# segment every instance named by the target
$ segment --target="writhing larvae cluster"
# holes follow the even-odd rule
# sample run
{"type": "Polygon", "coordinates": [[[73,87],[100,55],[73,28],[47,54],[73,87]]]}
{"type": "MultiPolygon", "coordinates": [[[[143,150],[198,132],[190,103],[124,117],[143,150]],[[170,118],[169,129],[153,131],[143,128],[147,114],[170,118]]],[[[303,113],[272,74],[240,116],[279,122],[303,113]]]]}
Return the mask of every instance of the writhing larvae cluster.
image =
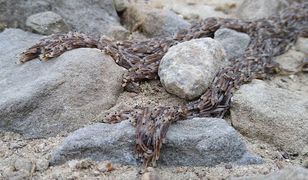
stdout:
{"type": "Polygon", "coordinates": [[[138,82],[158,78],[157,74],[160,61],[169,48],[179,43],[193,39],[205,37],[213,37],[216,30],[223,27],[246,33],[251,37],[251,42],[243,55],[229,60],[231,65],[220,70],[216,75],[210,86],[200,98],[183,106],[169,107],[157,107],[153,109],[146,107],[137,107],[131,110],[120,112],[116,112],[105,119],[106,122],[112,123],[116,123],[126,119],[130,119],[136,127],[136,143],[135,150],[146,166],[155,164],[159,157],[161,147],[169,127],[171,123],[179,120],[183,120],[192,117],[223,117],[230,107],[230,103],[233,92],[243,84],[249,82],[255,78],[264,78],[279,69],[278,65],[272,61],[272,57],[282,54],[289,48],[290,44],[294,43],[298,35],[308,36],[308,3],[303,3],[299,4],[295,4],[284,10],[278,15],[253,21],[245,21],[236,19],[208,18],[192,25],[189,29],[179,31],[173,38],[155,38],[141,41],[137,40],[131,40],[119,42],[114,42],[102,37],[100,40],[95,40],[83,34],[77,33],[59,34],[53,35],[44,39],[21,54],[21,63],[38,57],[44,60],[59,56],[66,51],[76,48],[84,47],[97,48],[103,50],[113,58],[117,64],[129,70],[128,74],[123,79],[123,86],[129,91],[139,91],[139,87],[138,82]]]}

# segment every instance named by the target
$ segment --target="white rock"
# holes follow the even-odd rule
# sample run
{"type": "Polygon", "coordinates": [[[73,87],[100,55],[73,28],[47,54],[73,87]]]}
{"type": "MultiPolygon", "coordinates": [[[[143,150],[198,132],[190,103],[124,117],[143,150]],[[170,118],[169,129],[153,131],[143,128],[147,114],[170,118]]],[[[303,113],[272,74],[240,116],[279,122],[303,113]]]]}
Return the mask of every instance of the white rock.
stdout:
{"type": "Polygon", "coordinates": [[[160,63],[158,74],[160,78],[161,83],[169,93],[174,94],[182,98],[191,100],[201,95],[207,88],[220,68],[221,68],[226,64],[225,57],[225,53],[224,49],[221,44],[217,41],[213,39],[209,38],[202,38],[200,39],[196,39],[179,44],[171,47],[162,59],[160,63]]]}

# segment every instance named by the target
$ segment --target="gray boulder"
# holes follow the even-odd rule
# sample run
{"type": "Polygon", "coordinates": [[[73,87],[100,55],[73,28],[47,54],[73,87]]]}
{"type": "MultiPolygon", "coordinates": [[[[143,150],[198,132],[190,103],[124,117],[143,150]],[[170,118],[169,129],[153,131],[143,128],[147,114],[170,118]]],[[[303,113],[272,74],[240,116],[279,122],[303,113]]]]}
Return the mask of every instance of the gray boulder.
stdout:
{"type": "Polygon", "coordinates": [[[272,144],[285,151],[294,154],[300,154],[308,143],[308,115],[307,106],[308,104],[307,93],[303,94],[291,90],[278,88],[263,81],[259,80],[255,80],[249,84],[241,86],[239,90],[234,95],[232,99],[231,110],[231,119],[234,127],[246,136],[260,139],[272,144]]]}
{"type": "Polygon", "coordinates": [[[281,67],[286,70],[290,72],[291,72],[295,73],[300,71],[301,70],[301,66],[305,57],[305,54],[301,52],[290,49],[290,50],[283,54],[279,56],[274,57],[274,61],[276,61],[280,66],[281,67]]]}
{"type": "Polygon", "coordinates": [[[275,14],[278,14],[279,11],[287,7],[288,7],[288,2],[285,0],[244,0],[244,1],[240,6],[237,11],[237,17],[238,17],[245,20],[253,20],[262,18],[266,18],[275,14]]]}
{"type": "Polygon", "coordinates": [[[101,161],[106,160],[111,161],[114,163],[130,164],[135,165],[137,164],[133,151],[135,139],[135,130],[129,121],[124,121],[117,124],[109,124],[99,123],[87,126],[76,131],[72,133],[64,140],[60,146],[56,148],[52,155],[51,162],[52,165],[59,164],[72,159],[91,158],[91,159],[101,161]]]}
{"type": "Polygon", "coordinates": [[[85,33],[94,37],[99,38],[101,35],[106,34],[110,26],[120,25],[118,16],[113,4],[113,0],[100,0],[96,1],[76,0],[56,0],[52,2],[52,7],[53,11],[61,15],[64,19],[74,30],[85,33]]]}
{"type": "Polygon", "coordinates": [[[45,12],[39,13],[32,15],[27,18],[26,25],[35,31],[41,34],[48,35],[61,32],[68,32],[69,30],[69,28],[64,21],[61,16],[51,11],[47,11],[45,12]]]}
{"type": "Polygon", "coordinates": [[[174,35],[179,29],[189,28],[189,23],[187,22],[171,11],[158,9],[154,9],[144,5],[133,4],[129,6],[126,10],[123,15],[123,21],[128,27],[128,29],[132,31],[139,30],[147,36],[150,37],[156,37],[158,36],[165,37],[174,35]]]}
{"type": "MultiPolygon", "coordinates": [[[[178,122],[171,126],[167,134],[166,141],[161,151],[161,156],[158,163],[165,165],[205,166],[213,166],[223,162],[227,163],[246,164],[253,164],[262,162],[261,158],[250,154],[247,149],[244,143],[238,135],[237,132],[222,119],[208,118],[193,118],[195,119],[178,122]]],[[[115,163],[128,164],[134,165],[138,164],[133,150],[135,142],[135,130],[127,120],[117,124],[105,124],[101,123],[88,126],[72,133],[65,139],[61,145],[54,150],[51,160],[51,164],[60,164],[72,159],[86,158],[90,158],[97,161],[105,160],[109,160],[115,163]]]]}
{"type": "Polygon", "coordinates": [[[0,0],[0,22],[3,22],[9,26],[7,27],[17,27],[28,30],[29,28],[26,27],[26,21],[27,17],[37,13],[48,11],[52,11],[60,15],[69,26],[75,31],[82,32],[95,37],[98,38],[103,34],[105,34],[110,26],[116,25],[120,25],[118,16],[116,11],[112,0],[87,1],[85,0],[29,0],[25,1],[15,0],[0,0]]]}
{"type": "Polygon", "coordinates": [[[289,167],[272,173],[268,175],[251,176],[238,178],[230,178],[233,180],[307,180],[308,174],[308,169],[303,168],[303,167],[296,166],[294,167],[289,167]]]}
{"type": "Polygon", "coordinates": [[[51,3],[47,0],[29,0],[25,1],[15,0],[0,0],[0,22],[4,23],[5,24],[9,27],[13,27],[14,28],[18,27],[20,28],[27,29],[26,27],[26,23],[25,23],[28,16],[38,13],[52,10],[52,8],[51,3]]]}
{"type": "Polygon", "coordinates": [[[237,32],[237,31],[225,28],[223,28],[216,31],[214,39],[219,41],[223,46],[226,52],[227,58],[230,59],[241,55],[244,53],[250,42],[250,36],[244,33],[237,32]]]}
{"type": "Polygon", "coordinates": [[[45,62],[41,62],[37,59],[28,62],[24,64],[15,64],[19,59],[15,57],[36,42],[41,36],[36,35],[16,29],[7,29],[0,34],[0,72],[0,129],[15,131],[23,134],[27,137],[34,138],[50,136],[54,136],[63,131],[72,131],[92,121],[102,110],[110,108],[114,105],[121,90],[121,83],[124,70],[116,64],[111,57],[106,55],[97,49],[78,49],[67,52],[57,58],[45,62]]]}
{"type": "Polygon", "coordinates": [[[188,41],[171,47],[162,59],[160,63],[158,74],[160,78],[161,83],[169,93],[174,94],[182,98],[185,98],[191,100],[201,95],[207,88],[220,68],[221,68],[226,64],[225,57],[225,53],[224,49],[221,44],[217,41],[213,39],[209,38],[202,38],[188,41]]]}

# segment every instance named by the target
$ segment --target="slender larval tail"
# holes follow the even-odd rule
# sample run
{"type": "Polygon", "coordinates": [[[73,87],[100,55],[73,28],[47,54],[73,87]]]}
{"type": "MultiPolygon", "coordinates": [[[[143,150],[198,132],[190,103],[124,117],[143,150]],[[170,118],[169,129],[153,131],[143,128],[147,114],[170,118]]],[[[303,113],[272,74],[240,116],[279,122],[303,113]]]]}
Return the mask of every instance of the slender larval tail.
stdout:
{"type": "Polygon", "coordinates": [[[31,47],[21,54],[20,59],[20,63],[24,63],[31,60],[35,58],[38,58],[45,61],[52,58],[60,56],[62,54],[67,51],[78,48],[86,48],[84,47],[93,48],[97,48],[98,46],[98,41],[95,40],[89,37],[84,34],[75,32],[70,32],[66,34],[55,34],[40,40],[40,42],[35,45],[31,47]]]}
{"type": "Polygon", "coordinates": [[[159,159],[160,150],[164,139],[171,123],[176,121],[185,119],[189,117],[223,117],[229,109],[231,99],[233,92],[243,84],[247,83],[256,78],[263,78],[276,71],[279,70],[279,66],[272,61],[272,57],[282,54],[294,43],[299,35],[307,36],[308,32],[308,3],[300,3],[283,10],[281,14],[267,18],[251,21],[245,21],[236,19],[208,18],[193,25],[188,29],[179,31],[173,38],[155,38],[142,41],[135,40],[119,42],[114,42],[104,39],[97,41],[83,34],[75,33],[71,33],[63,35],[54,35],[42,40],[37,44],[25,51],[21,57],[21,62],[25,62],[37,57],[44,60],[58,56],[67,51],[75,48],[86,47],[98,48],[103,50],[112,57],[118,65],[129,69],[129,73],[124,77],[123,86],[132,91],[137,91],[138,87],[138,82],[145,80],[154,79],[158,78],[157,72],[161,58],[166,54],[169,48],[181,42],[204,37],[213,37],[215,31],[222,27],[224,27],[247,33],[252,39],[248,47],[242,56],[228,60],[232,62],[230,66],[224,68],[217,73],[210,86],[200,98],[183,106],[171,107],[159,107],[152,109],[146,107],[134,109],[113,114],[106,118],[105,122],[115,123],[127,119],[132,120],[136,126],[136,152],[143,161],[145,166],[152,165],[159,159]]]}

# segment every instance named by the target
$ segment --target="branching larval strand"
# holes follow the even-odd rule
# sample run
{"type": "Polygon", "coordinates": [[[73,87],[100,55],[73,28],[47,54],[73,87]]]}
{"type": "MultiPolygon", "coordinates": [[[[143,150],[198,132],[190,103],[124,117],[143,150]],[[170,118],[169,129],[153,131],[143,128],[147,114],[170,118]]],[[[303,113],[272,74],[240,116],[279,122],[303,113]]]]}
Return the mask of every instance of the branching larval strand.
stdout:
{"type": "MultiPolygon", "coordinates": [[[[286,52],[292,43],[294,43],[299,35],[308,36],[308,3],[301,3],[287,8],[278,15],[253,21],[246,21],[235,19],[209,18],[194,24],[188,29],[179,31],[173,38],[156,38],[140,41],[134,40],[119,42],[113,42],[107,39],[103,38],[97,41],[83,34],[75,33],[71,33],[63,35],[54,35],[46,38],[22,53],[20,61],[25,62],[38,57],[44,60],[58,56],[68,50],[83,47],[98,48],[104,51],[112,57],[117,64],[129,70],[128,74],[124,76],[123,82],[123,86],[126,90],[139,92],[139,82],[158,78],[157,74],[160,61],[167,52],[170,47],[182,42],[197,38],[209,37],[213,37],[216,30],[223,27],[246,33],[251,37],[251,42],[243,55],[229,60],[231,65],[220,70],[216,75],[210,86],[200,98],[191,102],[184,106],[172,107],[158,107],[154,109],[146,107],[138,107],[131,110],[116,113],[109,116],[105,119],[105,122],[116,123],[126,119],[131,120],[136,127],[136,152],[143,161],[146,166],[155,164],[159,157],[162,144],[171,123],[191,117],[223,117],[230,107],[230,102],[234,91],[244,84],[249,82],[255,78],[264,78],[279,69],[278,65],[272,61],[272,58],[286,52]]],[[[301,67],[303,71],[307,71],[307,59],[301,67]]]]}

